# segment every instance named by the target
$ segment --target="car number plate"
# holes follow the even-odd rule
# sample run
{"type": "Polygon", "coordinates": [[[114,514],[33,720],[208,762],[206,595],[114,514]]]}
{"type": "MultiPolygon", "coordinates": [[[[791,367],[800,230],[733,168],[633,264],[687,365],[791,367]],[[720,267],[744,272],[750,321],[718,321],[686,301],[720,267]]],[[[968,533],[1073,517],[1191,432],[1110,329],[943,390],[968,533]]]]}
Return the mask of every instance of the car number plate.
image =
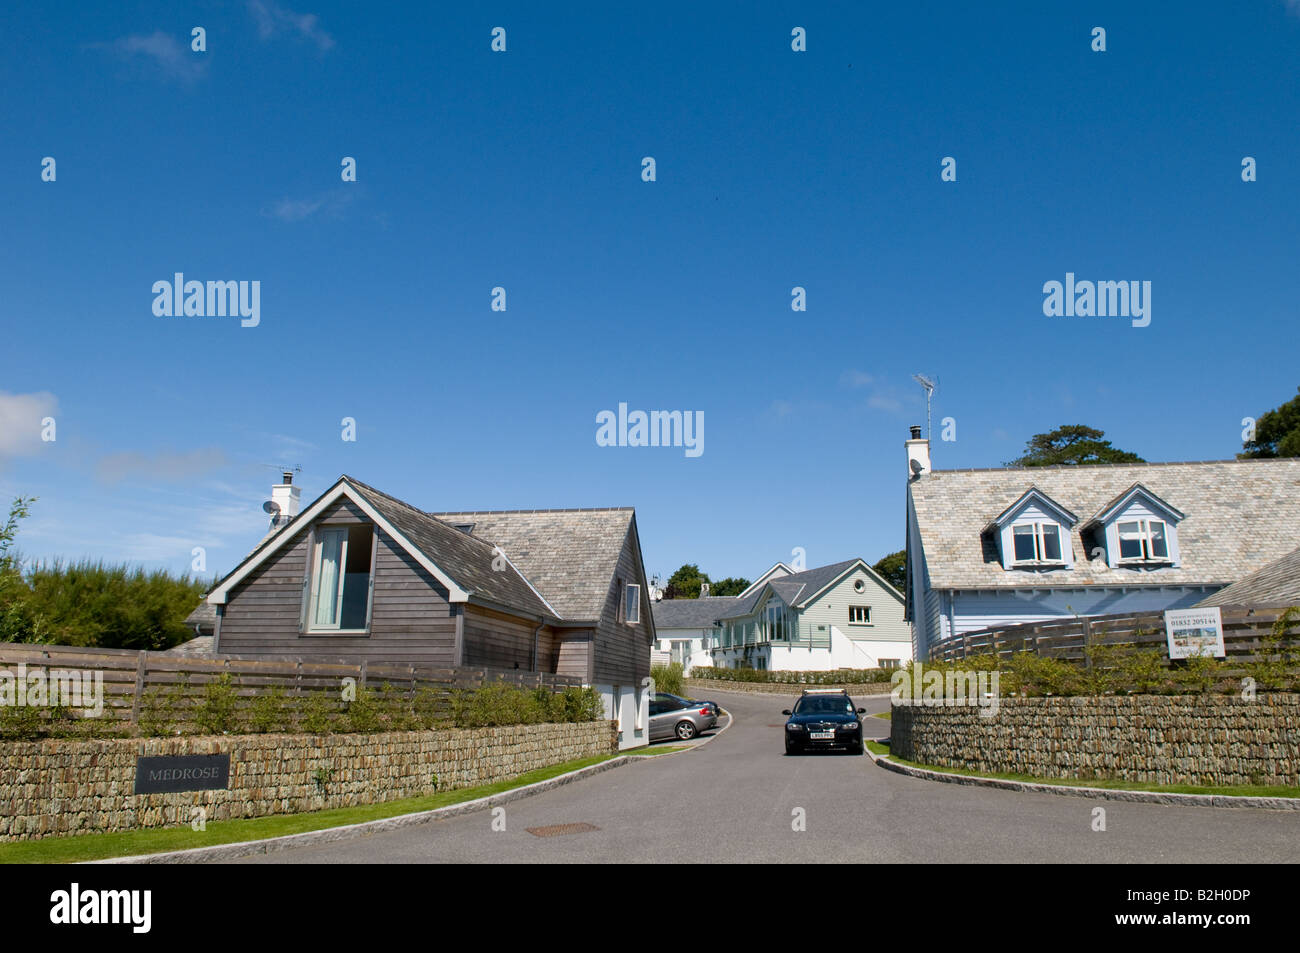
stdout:
{"type": "Polygon", "coordinates": [[[822,731],[820,732],[810,732],[810,737],[814,740],[833,740],[834,736],[834,731],[822,731]]]}

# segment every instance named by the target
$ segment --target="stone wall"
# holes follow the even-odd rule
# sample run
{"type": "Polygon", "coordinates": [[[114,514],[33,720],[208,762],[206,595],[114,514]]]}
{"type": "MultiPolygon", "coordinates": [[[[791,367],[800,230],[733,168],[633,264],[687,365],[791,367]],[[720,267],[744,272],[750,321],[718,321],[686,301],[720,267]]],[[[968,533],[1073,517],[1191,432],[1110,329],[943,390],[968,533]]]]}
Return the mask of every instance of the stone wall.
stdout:
{"type": "Polygon", "coordinates": [[[890,753],[912,762],[990,773],[1011,773],[1062,779],[1118,779],[1160,784],[1233,785],[1300,785],[1300,694],[1261,695],[1254,702],[1233,696],[1123,696],[1001,699],[995,716],[983,718],[976,707],[905,704],[892,707],[890,753]]]}
{"type": "Polygon", "coordinates": [[[888,695],[891,690],[891,682],[866,683],[842,685],[816,685],[758,682],[745,682],[716,679],[701,679],[685,678],[684,691],[694,698],[709,700],[705,697],[709,691],[724,692],[748,692],[770,694],[779,694],[797,697],[805,688],[814,689],[835,689],[842,688],[848,692],[851,697],[883,695],[888,695]]]}
{"type": "Polygon", "coordinates": [[[81,741],[53,740],[0,743],[0,840],[32,839],[46,836],[176,826],[190,823],[194,807],[203,807],[208,821],[313,811],[381,802],[495,782],[554,764],[617,751],[617,735],[612,721],[368,734],[300,735],[278,734],[81,741]],[[137,756],[231,754],[228,790],[133,795],[137,756]]]}

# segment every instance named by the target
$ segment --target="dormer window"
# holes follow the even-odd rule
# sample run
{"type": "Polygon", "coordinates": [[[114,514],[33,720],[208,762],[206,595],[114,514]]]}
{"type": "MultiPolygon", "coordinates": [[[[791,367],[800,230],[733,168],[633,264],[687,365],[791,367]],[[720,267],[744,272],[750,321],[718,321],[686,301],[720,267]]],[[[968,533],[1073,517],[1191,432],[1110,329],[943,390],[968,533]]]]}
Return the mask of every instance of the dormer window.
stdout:
{"type": "Polygon", "coordinates": [[[1014,562],[1019,563],[1062,563],[1062,550],[1059,526],[1053,523],[1036,522],[1016,524],[1012,528],[1014,551],[1014,562]]]}
{"type": "Polygon", "coordinates": [[[1074,558],[1069,533],[1078,518],[1035,487],[1031,487],[986,526],[984,532],[996,542],[1001,562],[1005,570],[1068,570],[1073,568],[1074,558]]]}
{"type": "Polygon", "coordinates": [[[1175,567],[1180,565],[1177,524],[1185,518],[1183,513],[1142,485],[1135,484],[1100,510],[1084,528],[1085,536],[1103,544],[1108,567],[1133,569],[1175,567]]]}
{"type": "Polygon", "coordinates": [[[1167,561],[1169,556],[1166,525],[1162,520],[1145,519],[1133,521],[1122,521],[1117,524],[1121,563],[1133,561],[1167,561]]]}

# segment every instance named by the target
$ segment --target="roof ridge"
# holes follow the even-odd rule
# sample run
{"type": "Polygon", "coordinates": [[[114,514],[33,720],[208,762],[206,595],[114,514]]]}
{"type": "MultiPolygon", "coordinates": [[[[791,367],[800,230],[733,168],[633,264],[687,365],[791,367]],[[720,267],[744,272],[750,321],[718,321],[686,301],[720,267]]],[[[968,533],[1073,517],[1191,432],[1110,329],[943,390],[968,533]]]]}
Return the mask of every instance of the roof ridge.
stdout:
{"type": "Polygon", "coordinates": [[[616,507],[588,507],[554,508],[514,509],[422,511],[436,518],[442,515],[461,515],[465,516],[486,515],[585,512],[634,512],[635,507],[625,506],[616,507]]]}
{"type": "MultiPolygon", "coordinates": [[[[432,519],[450,531],[458,533],[480,546],[487,547],[493,555],[499,547],[487,540],[469,533],[464,533],[452,524],[427,511],[422,510],[406,502],[368,484],[344,474],[341,478],[366,491],[374,493],[425,518],[432,519]]],[[[523,573],[516,569],[517,573],[523,578],[523,573]]],[[[524,578],[531,587],[531,582],[524,578]]]]}
{"type": "Polygon", "coordinates": [[[1109,468],[1134,467],[1202,466],[1220,464],[1260,464],[1299,463],[1300,457],[1278,457],[1273,458],[1224,459],[1216,460],[1166,461],[1135,463],[1113,463],[1057,464],[1034,467],[980,467],[941,469],[933,468],[921,477],[931,474],[985,472],[1028,473],[1056,470],[1079,470],[1109,468]]]}

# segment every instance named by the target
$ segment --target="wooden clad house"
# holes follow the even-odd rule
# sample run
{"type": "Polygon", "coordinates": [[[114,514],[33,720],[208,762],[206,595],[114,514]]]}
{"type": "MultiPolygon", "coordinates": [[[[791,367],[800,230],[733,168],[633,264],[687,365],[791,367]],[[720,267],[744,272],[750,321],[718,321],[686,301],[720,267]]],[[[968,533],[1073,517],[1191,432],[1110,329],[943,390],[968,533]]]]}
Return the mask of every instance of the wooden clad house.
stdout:
{"type": "Polygon", "coordinates": [[[262,543],[209,593],[206,601],[216,608],[215,651],[218,655],[288,657],[514,669],[573,676],[601,691],[611,716],[621,721],[623,747],[644,744],[648,702],[642,680],[649,676],[649,650],[655,635],[635,515],[631,508],[436,513],[423,511],[346,475],[299,514],[296,493],[275,495],[287,507],[262,543]]]}

